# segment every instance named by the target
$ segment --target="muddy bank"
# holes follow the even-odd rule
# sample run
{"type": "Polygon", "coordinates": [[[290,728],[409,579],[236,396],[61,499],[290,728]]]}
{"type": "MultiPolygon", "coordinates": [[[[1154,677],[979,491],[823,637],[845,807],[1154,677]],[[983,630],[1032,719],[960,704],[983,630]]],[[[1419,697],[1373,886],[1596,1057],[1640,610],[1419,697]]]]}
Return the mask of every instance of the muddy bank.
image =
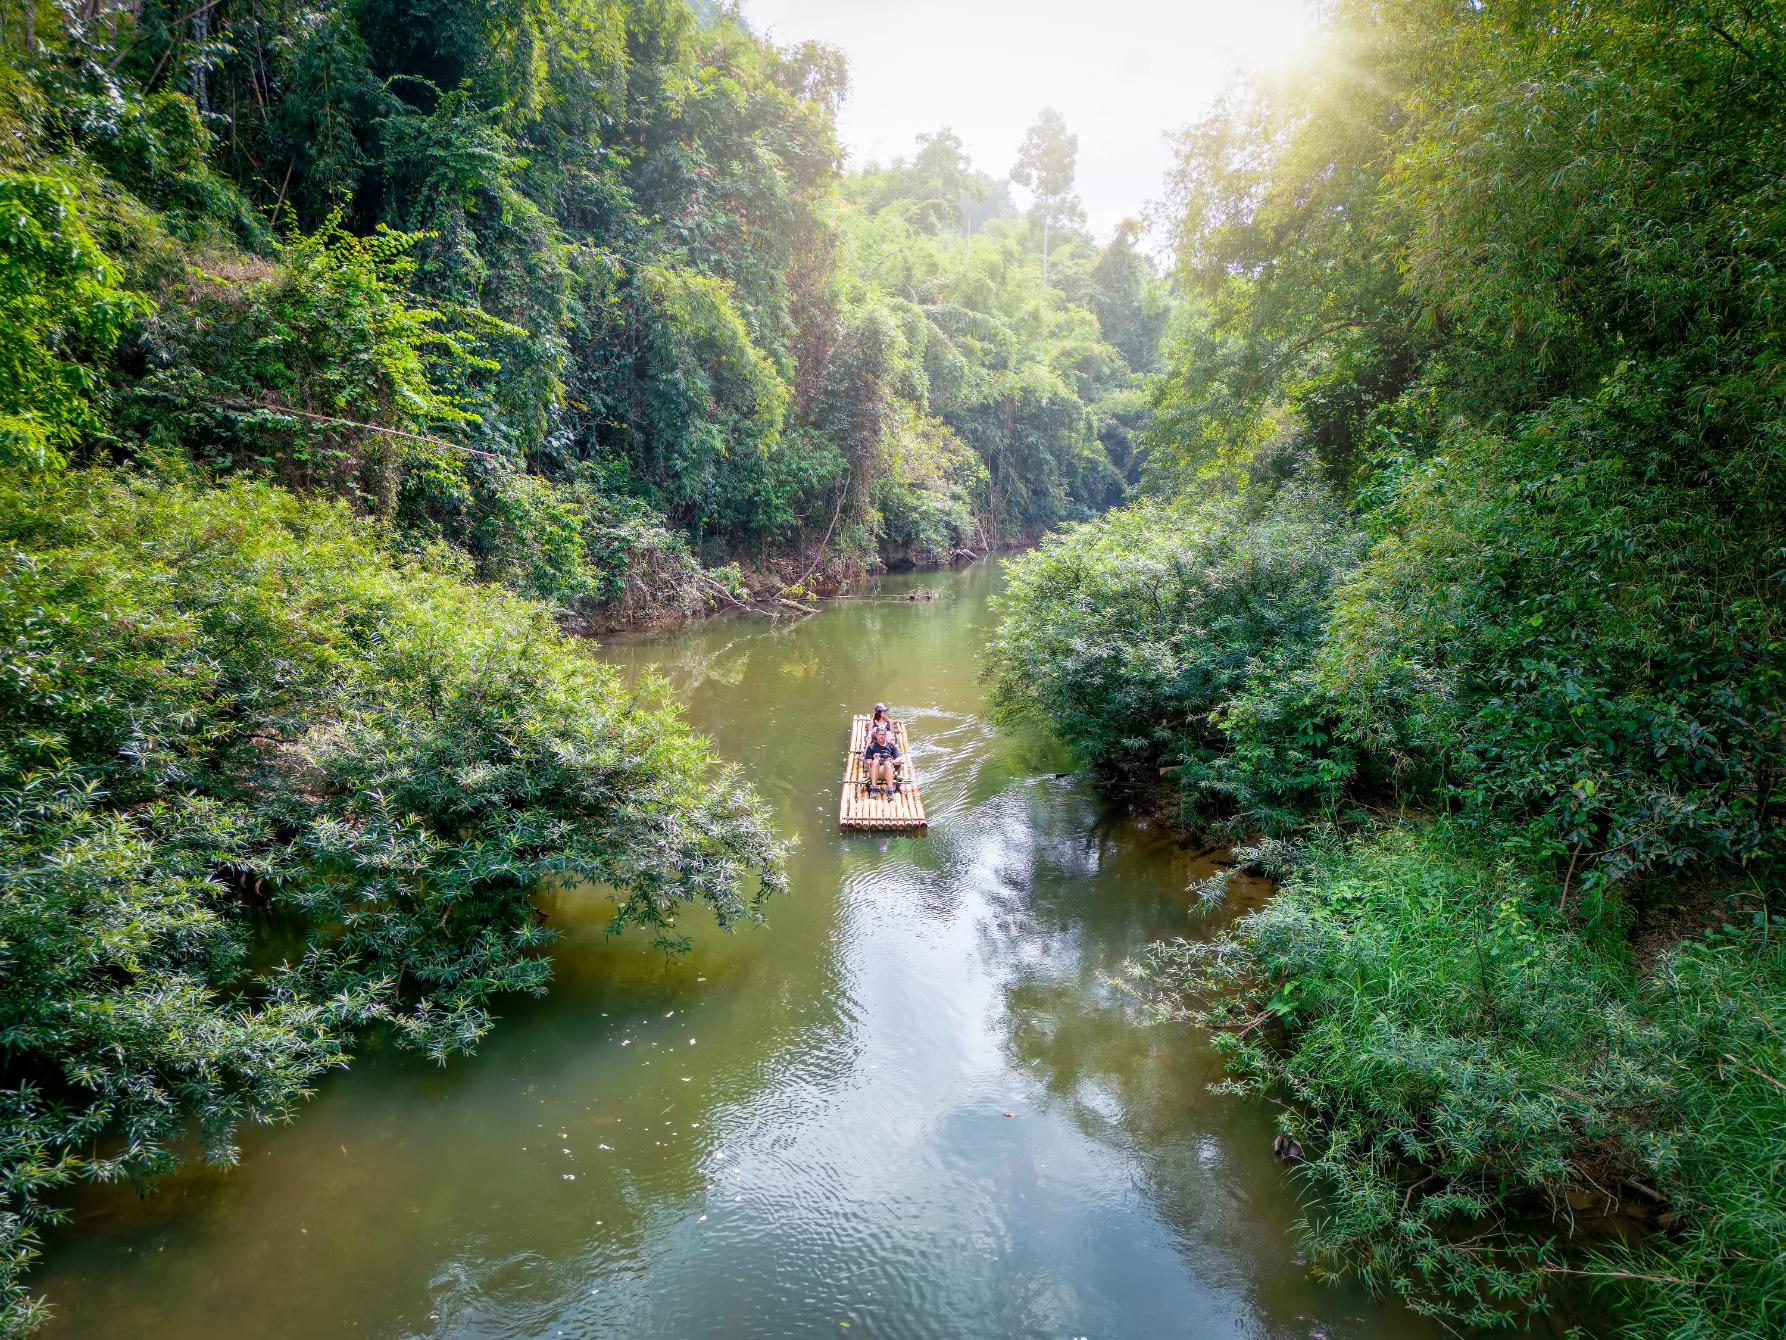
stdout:
{"type": "Polygon", "coordinates": [[[948,571],[986,558],[1030,548],[1041,537],[1027,537],[1012,541],[954,550],[947,558],[899,551],[879,556],[868,566],[846,555],[791,555],[672,573],[648,573],[628,578],[616,598],[599,606],[565,611],[563,627],[577,635],[598,638],[615,634],[665,631],[726,612],[748,612],[774,620],[803,618],[821,609],[824,601],[863,596],[885,575],[948,571]]]}

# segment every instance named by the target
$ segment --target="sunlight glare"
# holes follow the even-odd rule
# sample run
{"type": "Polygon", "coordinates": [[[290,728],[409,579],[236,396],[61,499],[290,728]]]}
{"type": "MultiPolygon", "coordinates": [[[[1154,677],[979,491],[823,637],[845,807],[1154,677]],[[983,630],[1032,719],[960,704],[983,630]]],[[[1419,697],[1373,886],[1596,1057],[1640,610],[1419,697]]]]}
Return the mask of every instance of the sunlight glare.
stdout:
{"type": "Polygon", "coordinates": [[[1002,180],[1013,163],[1027,127],[1044,106],[1056,107],[1080,142],[1076,189],[1094,235],[1107,238],[1121,219],[1139,212],[1160,189],[1172,164],[1171,132],[1198,120],[1240,71],[1276,76],[1295,71],[1316,51],[1325,0],[1106,0],[1091,13],[1081,0],[1032,0],[1018,7],[1005,0],[740,0],[750,21],[785,44],[814,39],[833,44],[850,62],[849,92],[840,114],[840,135],[856,166],[913,154],[916,136],[946,126],[958,134],[975,166],[1002,180]]]}
{"type": "Polygon", "coordinates": [[[1253,0],[1228,6],[1221,20],[1225,47],[1236,64],[1248,69],[1263,70],[1291,63],[1305,52],[1315,35],[1315,23],[1307,5],[1300,0],[1253,0]]]}

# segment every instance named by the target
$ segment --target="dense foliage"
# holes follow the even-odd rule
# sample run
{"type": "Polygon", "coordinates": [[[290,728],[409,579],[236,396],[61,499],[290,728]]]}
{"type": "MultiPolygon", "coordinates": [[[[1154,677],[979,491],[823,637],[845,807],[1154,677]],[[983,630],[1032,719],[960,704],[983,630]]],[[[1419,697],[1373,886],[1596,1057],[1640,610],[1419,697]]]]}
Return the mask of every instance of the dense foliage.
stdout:
{"type": "Polygon", "coordinates": [[[239,1123],[282,1116],[324,1069],[344,1063],[355,1033],[375,1024],[437,1059],[472,1045],[488,1026],[493,995],[543,990],[550,970],[532,896],[544,881],[581,880],[614,889],[618,924],[647,924],[674,944],[677,907],[702,901],[729,924],[779,884],[778,851],[755,800],[647,690],[643,697],[556,629],[545,609],[385,555],[343,509],[253,483],[201,490],[82,472],[58,481],[10,481],[0,493],[1,793],[0,1036],[6,1084],[0,1143],[7,1319],[25,1304],[10,1276],[49,1207],[43,1195],[74,1176],[146,1179],[173,1163],[172,1144],[196,1122],[209,1157],[228,1161],[239,1123]]]}
{"type": "Polygon", "coordinates": [[[1189,300],[1170,336],[1143,472],[1156,492],[1192,499],[1115,515],[1020,562],[992,673],[1009,706],[1044,712],[1112,778],[1132,786],[1167,774],[1186,823],[1267,837],[1259,858],[1294,863],[1285,897],[1210,951],[1165,951],[1150,977],[1169,1008],[1207,1016],[1213,987],[1238,992],[1249,1013],[1239,1074],[1283,1097],[1326,1205],[1308,1229],[1316,1257],[1437,1311],[1486,1323],[1552,1305],[1558,1280],[1597,1280],[1635,1333],[1764,1336],[1786,1328],[1782,973],[1781,819],[1786,385],[1782,378],[1786,24],[1774,5],[1394,2],[1332,6],[1327,48],[1291,77],[1244,86],[1182,140],[1177,186],[1179,277],[1189,300]],[[1618,1265],[1596,1258],[1615,1202],[1650,1229],[1618,1265]],[[1323,489],[1339,506],[1312,531],[1285,524],[1323,489]],[[1570,1212],[1592,1203],[1604,1220],[1595,1231],[1570,1212]]]}
{"type": "Polygon", "coordinates": [[[1324,628],[1335,582],[1354,569],[1361,546],[1326,489],[1299,483],[1261,500],[1222,494],[1170,506],[1146,501],[1116,512],[1104,523],[1073,528],[1016,564],[994,652],[999,673],[995,699],[1002,710],[1034,713],[1074,740],[1090,763],[1130,787],[1156,778],[1162,758],[1179,779],[1181,816],[1194,822],[1241,782],[1258,789],[1242,796],[1247,823],[1331,805],[1345,779],[1305,730],[1320,723],[1294,723],[1273,756],[1254,760],[1243,776],[1230,764],[1235,716],[1257,702],[1288,716],[1300,703],[1284,701],[1286,681],[1306,663],[1324,628]]]}
{"type": "Polygon", "coordinates": [[[696,561],[847,576],[880,562],[934,562],[1027,537],[1110,505],[1134,473],[1130,439],[1146,415],[1137,376],[1154,364],[1165,290],[1126,233],[1102,255],[1059,205],[1074,163],[1056,156],[1033,218],[1021,218],[947,131],[922,137],[917,155],[842,181],[832,118],[846,82],[840,56],[818,45],[782,49],[755,36],[735,14],[668,0],[445,6],[413,0],[370,0],[320,9],[271,0],[211,4],[53,5],[25,5],[32,41],[7,44],[0,175],[11,239],[3,272],[6,458],[51,463],[72,452],[196,463],[210,479],[243,472],[346,498],[394,523],[411,544],[441,539],[469,550],[480,572],[600,624],[701,607],[736,576],[704,577],[696,561]]]}
{"type": "Polygon", "coordinates": [[[1769,1092],[1786,1021],[1786,949],[1777,935],[1757,946],[1738,930],[1677,946],[1645,980],[1557,915],[1544,887],[1527,882],[1517,863],[1451,823],[1434,822],[1343,845],[1319,842],[1236,938],[1158,946],[1146,969],[1169,985],[1162,1012],[1213,1026],[1233,1077],[1223,1088],[1288,1096],[1287,1122],[1324,1193],[1302,1226],[1313,1263],[1325,1274],[1353,1271],[1377,1288],[1402,1292],[1419,1308],[1492,1328],[1553,1280],[1599,1282],[1642,1332],[1727,1336],[1778,1331],[1777,1255],[1786,1221],[1786,1168],[1772,1122],[1780,1112],[1779,1093],[1769,1092]],[[1564,1264],[1570,1224],[1600,1221],[1625,1199],[1653,1209],[1665,1197],[1685,1226],[1679,1241],[1607,1241],[1587,1258],[1564,1264]],[[1283,1044],[1268,1035],[1265,1022],[1289,1028],[1283,1044]],[[1507,1213],[1521,1201],[1534,1208],[1531,1218],[1507,1213]]]}

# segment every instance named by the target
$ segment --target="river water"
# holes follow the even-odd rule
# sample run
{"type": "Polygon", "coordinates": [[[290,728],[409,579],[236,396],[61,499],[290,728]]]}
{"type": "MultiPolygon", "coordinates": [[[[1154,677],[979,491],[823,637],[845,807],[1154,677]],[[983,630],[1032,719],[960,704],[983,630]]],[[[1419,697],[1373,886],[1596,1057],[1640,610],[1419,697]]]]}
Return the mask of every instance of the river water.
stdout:
{"type": "MultiPolygon", "coordinates": [[[[691,916],[694,951],[670,960],[637,937],[605,938],[606,900],[591,890],[557,895],[547,910],[566,935],[549,999],[511,1002],[478,1056],[438,1069],[413,1056],[374,1052],[328,1083],[290,1126],[247,1132],[239,1169],[184,1172],[146,1202],[120,1190],[84,1193],[32,1281],[57,1310],[50,1337],[1313,1337],[1425,1338],[1428,1325],[1355,1289],[1316,1285],[1295,1259],[1296,1188],[1270,1156],[1271,1115],[1264,1107],[1208,1094],[1218,1067],[1190,1031],[1138,1025],[1111,977],[1154,937],[1206,931],[1186,887],[1215,867],[1146,825],[1108,811],[1048,740],[992,726],[976,674],[1000,574],[989,564],[897,579],[795,626],[725,619],[604,649],[628,675],[661,670],[722,754],[745,764],[795,848],[789,895],[768,907],[768,924],[725,935],[691,916]],[[848,717],[882,697],[908,720],[932,826],[926,837],[841,836],[834,825],[848,717]]],[[[1265,894],[1242,880],[1225,915],[1265,894]]]]}

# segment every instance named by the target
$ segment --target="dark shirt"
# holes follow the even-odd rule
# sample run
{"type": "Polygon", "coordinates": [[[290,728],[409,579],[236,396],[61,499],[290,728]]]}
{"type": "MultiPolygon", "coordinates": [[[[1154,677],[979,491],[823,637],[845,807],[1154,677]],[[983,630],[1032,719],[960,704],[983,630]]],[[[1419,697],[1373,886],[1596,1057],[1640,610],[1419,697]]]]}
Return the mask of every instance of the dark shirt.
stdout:
{"type": "Polygon", "coordinates": [[[872,738],[864,751],[864,758],[889,758],[898,759],[899,751],[890,734],[880,739],[872,738]]]}

